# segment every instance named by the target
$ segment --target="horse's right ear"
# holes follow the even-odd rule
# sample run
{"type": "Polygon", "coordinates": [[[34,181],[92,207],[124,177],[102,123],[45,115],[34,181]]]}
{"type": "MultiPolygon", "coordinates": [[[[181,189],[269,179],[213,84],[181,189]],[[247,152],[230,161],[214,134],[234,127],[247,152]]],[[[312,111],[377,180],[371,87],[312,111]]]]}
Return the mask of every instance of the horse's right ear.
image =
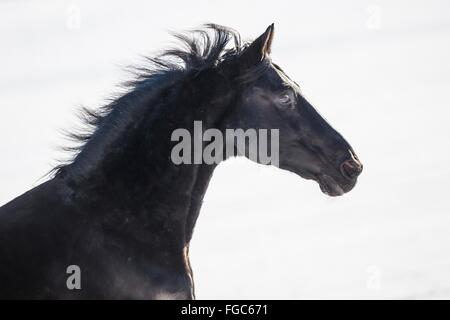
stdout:
{"type": "Polygon", "coordinates": [[[256,65],[270,55],[271,51],[271,47],[273,39],[274,33],[274,24],[272,23],[266,30],[263,34],[253,41],[243,52],[241,56],[242,62],[247,65],[250,66],[256,65]]]}

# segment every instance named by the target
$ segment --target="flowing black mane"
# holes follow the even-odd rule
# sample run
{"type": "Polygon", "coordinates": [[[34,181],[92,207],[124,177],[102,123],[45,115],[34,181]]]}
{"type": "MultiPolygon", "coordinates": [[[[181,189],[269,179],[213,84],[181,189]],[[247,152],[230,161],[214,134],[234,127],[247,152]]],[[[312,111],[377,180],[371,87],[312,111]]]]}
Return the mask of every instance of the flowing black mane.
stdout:
{"type": "MultiPolygon", "coordinates": [[[[239,33],[232,29],[214,24],[207,24],[201,29],[197,29],[187,33],[174,33],[173,35],[179,42],[179,46],[163,51],[155,57],[145,57],[145,66],[133,66],[128,69],[133,75],[134,79],[121,84],[126,93],[112,99],[110,103],[95,110],[82,107],[78,115],[82,122],[82,129],[66,132],[66,135],[76,146],[62,148],[65,151],[72,152],[73,156],[70,161],[61,161],[50,173],[58,175],[76,160],[82,160],[84,151],[99,140],[112,139],[122,131],[120,129],[128,125],[132,119],[132,109],[141,104],[135,102],[143,97],[156,96],[163,90],[187,77],[196,75],[205,70],[215,68],[223,62],[232,62],[250,43],[243,42],[239,33]]],[[[252,80],[265,70],[268,64],[263,63],[250,69],[238,80],[245,82],[252,80]]]]}

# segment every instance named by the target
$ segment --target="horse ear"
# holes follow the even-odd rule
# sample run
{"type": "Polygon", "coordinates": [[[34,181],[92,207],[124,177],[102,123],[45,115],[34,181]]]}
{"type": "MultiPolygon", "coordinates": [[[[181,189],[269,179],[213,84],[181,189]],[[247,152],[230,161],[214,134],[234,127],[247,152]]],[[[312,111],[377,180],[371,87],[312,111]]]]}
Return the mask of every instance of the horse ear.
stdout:
{"type": "Polygon", "coordinates": [[[268,56],[269,56],[271,52],[271,48],[274,35],[274,24],[272,23],[266,30],[263,34],[256,39],[246,48],[242,54],[242,59],[248,64],[253,65],[258,63],[268,56]]]}

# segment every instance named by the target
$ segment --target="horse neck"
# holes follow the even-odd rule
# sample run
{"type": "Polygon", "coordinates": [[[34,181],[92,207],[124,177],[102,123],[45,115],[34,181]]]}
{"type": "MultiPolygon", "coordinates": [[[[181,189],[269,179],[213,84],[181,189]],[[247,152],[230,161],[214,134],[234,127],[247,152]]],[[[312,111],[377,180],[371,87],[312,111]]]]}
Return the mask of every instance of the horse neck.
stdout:
{"type": "MultiPolygon", "coordinates": [[[[174,101],[168,105],[160,105],[156,102],[156,108],[148,107],[145,115],[138,115],[120,134],[116,134],[117,138],[107,146],[99,146],[103,151],[101,157],[95,155],[96,162],[85,171],[77,170],[65,177],[74,188],[75,199],[74,203],[81,203],[82,208],[87,208],[88,214],[96,215],[102,224],[108,224],[108,228],[123,228],[119,232],[130,232],[129,236],[139,241],[154,244],[159,243],[177,250],[182,250],[190,240],[206,189],[216,165],[197,164],[187,165],[175,165],[170,158],[172,145],[170,138],[173,131],[178,128],[192,128],[194,120],[201,120],[206,128],[217,125],[218,117],[211,116],[211,112],[219,113],[223,105],[211,105],[228,99],[217,99],[210,103],[209,99],[199,99],[191,96],[190,101],[201,104],[196,106],[188,105],[174,101]]],[[[178,94],[181,100],[186,101],[186,92],[178,94]]],[[[146,108],[135,107],[134,110],[142,110],[146,108]]],[[[89,159],[89,155],[84,157],[89,159]]]]}

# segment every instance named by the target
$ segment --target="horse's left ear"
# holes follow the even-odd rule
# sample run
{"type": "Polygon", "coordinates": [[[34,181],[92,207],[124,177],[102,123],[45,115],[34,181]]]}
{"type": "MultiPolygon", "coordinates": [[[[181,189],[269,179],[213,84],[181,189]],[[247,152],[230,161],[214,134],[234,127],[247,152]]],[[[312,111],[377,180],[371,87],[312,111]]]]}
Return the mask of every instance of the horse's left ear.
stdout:
{"type": "Polygon", "coordinates": [[[263,34],[253,41],[244,51],[242,55],[242,59],[244,59],[247,64],[257,64],[265,58],[270,55],[271,49],[274,33],[274,24],[272,23],[266,30],[263,34]]]}

